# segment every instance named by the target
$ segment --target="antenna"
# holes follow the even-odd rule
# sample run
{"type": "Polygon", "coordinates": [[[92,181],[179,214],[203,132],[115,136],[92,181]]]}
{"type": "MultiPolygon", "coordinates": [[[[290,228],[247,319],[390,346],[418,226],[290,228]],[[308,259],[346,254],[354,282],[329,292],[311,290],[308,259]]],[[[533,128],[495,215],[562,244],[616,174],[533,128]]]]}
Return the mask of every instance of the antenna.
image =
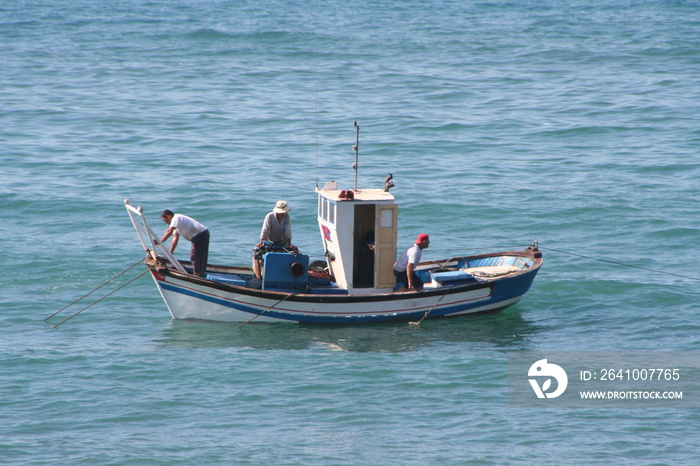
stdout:
{"type": "Polygon", "coordinates": [[[355,152],[355,163],[353,164],[353,168],[355,171],[355,180],[354,191],[358,192],[358,175],[359,153],[359,135],[360,127],[355,120],[354,125],[356,129],[356,144],[352,147],[355,152]]]}
{"type": "Polygon", "coordinates": [[[316,82],[315,87],[315,152],[316,174],[316,189],[318,189],[319,181],[318,183],[319,178],[318,171],[318,85],[316,82]]]}

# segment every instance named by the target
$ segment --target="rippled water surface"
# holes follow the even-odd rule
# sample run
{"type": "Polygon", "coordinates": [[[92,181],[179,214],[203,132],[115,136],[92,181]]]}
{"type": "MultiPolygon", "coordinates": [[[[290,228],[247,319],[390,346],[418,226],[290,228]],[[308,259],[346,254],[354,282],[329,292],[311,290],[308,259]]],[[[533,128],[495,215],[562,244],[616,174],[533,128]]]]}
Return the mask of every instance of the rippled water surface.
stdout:
{"type": "MultiPolygon", "coordinates": [[[[513,351],[698,351],[699,275],[694,258],[700,239],[697,184],[700,177],[700,6],[690,1],[461,2],[453,1],[316,2],[248,1],[97,2],[28,0],[0,5],[0,235],[6,242],[0,253],[0,462],[12,464],[695,464],[700,418],[695,409],[528,410],[508,407],[507,353],[513,351]],[[343,188],[352,186],[356,120],[360,126],[360,185],[380,188],[387,173],[393,172],[400,209],[399,242],[408,245],[419,231],[432,235],[425,259],[525,247],[537,237],[546,261],[532,289],[520,303],[501,314],[401,325],[333,328],[254,324],[244,326],[171,320],[151,281],[143,276],[56,329],[43,319],[138,261],[143,254],[122,204],[125,196],[144,208],[155,229],[163,228],[157,214],[166,207],[195,217],[212,230],[211,262],[247,263],[263,217],[279,198],[293,205],[294,243],[313,258],[322,256],[315,220],[314,186],[335,178],[343,188]]],[[[66,317],[144,271],[139,266],[60,315],[66,317]]]]}

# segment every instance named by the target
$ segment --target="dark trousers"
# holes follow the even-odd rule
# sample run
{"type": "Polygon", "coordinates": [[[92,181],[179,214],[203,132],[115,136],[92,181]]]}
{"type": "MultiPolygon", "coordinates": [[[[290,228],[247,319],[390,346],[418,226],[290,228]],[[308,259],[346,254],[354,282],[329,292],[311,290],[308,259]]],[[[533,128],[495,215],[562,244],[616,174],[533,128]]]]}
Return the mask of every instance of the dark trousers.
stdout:
{"type": "Polygon", "coordinates": [[[205,277],[208,258],[208,252],[210,236],[208,229],[193,237],[191,241],[190,261],[192,262],[193,274],[201,277],[205,277]]]}
{"type": "MultiPolygon", "coordinates": [[[[404,287],[408,288],[408,279],[406,271],[400,272],[396,270],[393,270],[394,274],[396,278],[397,285],[401,283],[404,287]]],[[[424,285],[424,283],[420,277],[413,271],[412,275],[414,287],[417,289],[421,289],[424,285]]]]}

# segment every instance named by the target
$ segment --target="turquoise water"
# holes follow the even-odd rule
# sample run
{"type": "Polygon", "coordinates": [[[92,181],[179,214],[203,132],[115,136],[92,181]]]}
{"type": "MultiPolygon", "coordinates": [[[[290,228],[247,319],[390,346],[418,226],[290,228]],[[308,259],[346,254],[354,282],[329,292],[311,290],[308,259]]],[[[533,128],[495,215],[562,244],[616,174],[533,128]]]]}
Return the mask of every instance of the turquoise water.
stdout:
{"type": "MultiPolygon", "coordinates": [[[[508,406],[507,353],[513,351],[698,351],[699,274],[695,259],[700,241],[697,182],[700,169],[700,6],[691,1],[461,2],[284,2],[280,1],[48,2],[30,0],[0,5],[0,200],[2,249],[0,253],[0,462],[8,464],[473,464],[695,464],[700,436],[700,414],[694,409],[516,409],[508,406]],[[345,189],[352,186],[356,119],[360,126],[360,186],[380,188],[387,172],[393,172],[400,209],[399,242],[408,245],[419,231],[432,235],[425,259],[525,247],[537,237],[546,261],[531,291],[518,305],[500,314],[408,325],[337,328],[254,324],[244,326],[172,321],[152,282],[144,276],[56,329],[42,320],[140,259],[143,255],[122,203],[125,196],[143,206],[155,229],[163,228],[157,213],[166,208],[192,215],[212,231],[211,263],[248,263],[263,217],[280,198],[291,204],[296,246],[316,259],[322,255],[315,219],[314,185],[334,178],[345,189]]],[[[123,283],[142,272],[137,267],[116,281],[123,283]]]]}

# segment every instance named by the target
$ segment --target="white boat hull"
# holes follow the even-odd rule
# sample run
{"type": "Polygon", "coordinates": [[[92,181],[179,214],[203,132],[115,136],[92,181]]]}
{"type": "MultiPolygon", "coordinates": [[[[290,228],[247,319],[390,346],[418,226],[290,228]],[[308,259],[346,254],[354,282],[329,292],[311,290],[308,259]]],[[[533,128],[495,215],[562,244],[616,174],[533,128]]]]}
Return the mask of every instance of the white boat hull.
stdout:
{"type": "Polygon", "coordinates": [[[499,311],[516,303],[529,289],[542,264],[542,256],[535,243],[523,251],[510,251],[470,256],[457,254],[446,260],[422,262],[416,266],[415,273],[425,285],[420,291],[394,292],[395,279],[392,268],[396,255],[397,206],[389,192],[375,189],[358,191],[348,198],[346,191],[318,190],[319,217],[326,261],[309,262],[309,257],[298,252],[295,247],[274,245],[261,256],[264,262],[262,273],[255,276],[251,268],[208,264],[206,277],[193,276],[188,263],[177,260],[149,226],[141,207],[134,207],[127,198],[125,206],[147,255],[146,264],[173,318],[180,320],[192,319],[221,322],[273,322],[344,325],[389,322],[413,322],[431,319],[499,311]]]}
{"type": "Polygon", "coordinates": [[[426,318],[451,317],[477,313],[496,312],[516,303],[529,288],[538,270],[539,265],[509,277],[456,286],[429,289],[419,292],[342,295],[309,294],[253,290],[243,287],[220,284],[168,269],[165,273],[151,269],[152,276],[173,318],[180,320],[192,319],[221,322],[273,322],[323,324],[353,324],[377,322],[395,322],[416,321],[426,318]]]}

